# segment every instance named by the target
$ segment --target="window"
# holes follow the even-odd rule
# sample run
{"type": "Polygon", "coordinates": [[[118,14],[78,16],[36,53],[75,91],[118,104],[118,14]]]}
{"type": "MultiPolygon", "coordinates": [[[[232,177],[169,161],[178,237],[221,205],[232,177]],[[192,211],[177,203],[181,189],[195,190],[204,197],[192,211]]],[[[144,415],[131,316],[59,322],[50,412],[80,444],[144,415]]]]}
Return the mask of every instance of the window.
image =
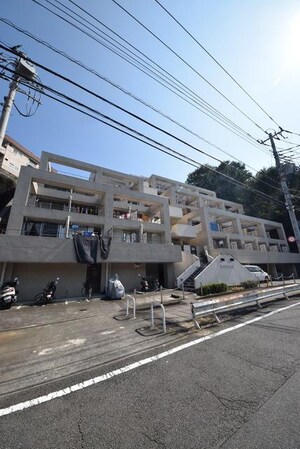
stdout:
{"type": "Polygon", "coordinates": [[[58,224],[56,223],[44,223],[43,226],[42,230],[42,234],[40,235],[51,237],[57,237],[58,231],[58,224]]]}
{"type": "Polygon", "coordinates": [[[210,222],[210,227],[211,231],[219,231],[219,225],[215,222],[210,222]]]}
{"type": "Polygon", "coordinates": [[[60,225],[57,223],[53,223],[31,222],[29,221],[24,223],[23,231],[23,235],[36,236],[57,237],[59,232],[60,225]]]}
{"type": "Polygon", "coordinates": [[[123,234],[123,242],[130,243],[138,241],[137,234],[136,232],[132,232],[124,231],[123,234]]]}
{"type": "Polygon", "coordinates": [[[23,157],[23,155],[18,149],[14,148],[13,147],[13,152],[19,156],[19,157],[23,157]]]}

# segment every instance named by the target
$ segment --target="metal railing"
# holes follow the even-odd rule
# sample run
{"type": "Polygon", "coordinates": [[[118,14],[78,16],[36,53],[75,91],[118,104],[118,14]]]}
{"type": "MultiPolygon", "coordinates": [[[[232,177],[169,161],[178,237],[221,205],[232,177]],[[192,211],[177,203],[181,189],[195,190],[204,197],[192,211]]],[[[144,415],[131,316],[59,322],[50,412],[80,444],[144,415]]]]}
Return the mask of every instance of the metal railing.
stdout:
{"type": "Polygon", "coordinates": [[[151,328],[154,328],[154,307],[160,307],[162,312],[163,328],[164,333],[166,333],[167,332],[166,327],[166,319],[165,308],[163,304],[159,302],[152,302],[151,305],[151,328]]]}
{"type": "Polygon", "coordinates": [[[168,289],[164,289],[161,285],[160,288],[154,291],[148,292],[140,292],[135,289],[133,295],[127,294],[125,295],[126,305],[126,310],[125,314],[126,318],[130,318],[130,303],[132,302],[132,319],[136,319],[136,306],[137,298],[142,298],[145,294],[145,296],[149,301],[145,303],[142,303],[142,309],[145,310],[150,308],[151,318],[151,328],[154,328],[154,308],[158,307],[161,309],[163,325],[163,332],[166,333],[166,315],[165,306],[168,302],[164,304],[164,293],[168,298],[172,297],[176,300],[184,300],[184,288],[168,289]],[[176,292],[183,295],[175,295],[176,292]],[[160,300],[156,298],[160,295],[160,300]]]}
{"type": "Polygon", "coordinates": [[[176,278],[176,283],[177,287],[179,287],[187,280],[189,276],[193,274],[201,265],[199,258],[196,256],[194,256],[198,258],[188,267],[181,273],[181,275],[176,278]]]}
{"type": "Polygon", "coordinates": [[[282,281],[283,285],[285,285],[285,281],[288,280],[293,280],[294,283],[296,283],[296,281],[294,273],[293,273],[289,276],[284,276],[284,275],[282,272],[277,278],[273,277],[271,278],[271,282],[274,281],[282,281]]]}
{"type": "Polygon", "coordinates": [[[131,300],[132,302],[132,319],[135,319],[136,317],[136,300],[134,296],[130,295],[127,295],[125,296],[126,300],[126,317],[129,317],[129,304],[131,300]]]}
{"type": "Polygon", "coordinates": [[[218,301],[208,301],[195,303],[191,303],[191,309],[193,320],[197,328],[201,329],[200,325],[196,319],[199,318],[212,315],[219,324],[220,320],[218,314],[229,312],[236,309],[242,309],[254,305],[261,308],[261,302],[265,301],[278,299],[282,297],[289,299],[288,294],[293,294],[300,293],[300,284],[294,284],[290,286],[282,287],[277,288],[270,292],[264,293],[253,293],[249,295],[245,295],[241,298],[237,298],[232,300],[218,301]]]}

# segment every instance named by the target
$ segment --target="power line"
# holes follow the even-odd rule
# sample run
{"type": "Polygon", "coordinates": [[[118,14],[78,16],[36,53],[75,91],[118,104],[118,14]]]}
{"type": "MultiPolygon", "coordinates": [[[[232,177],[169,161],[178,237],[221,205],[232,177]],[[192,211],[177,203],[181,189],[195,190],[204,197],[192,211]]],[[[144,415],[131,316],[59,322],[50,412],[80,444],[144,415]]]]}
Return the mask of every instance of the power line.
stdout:
{"type": "Polygon", "coordinates": [[[249,120],[258,128],[265,133],[265,130],[253,120],[237,106],[225,95],[218,89],[190,64],[161,39],[140,21],[121,5],[115,0],[111,0],[120,8],[134,20],[146,30],[178,58],[193,71],[204,81],[228,102],[237,110],[249,120]]]}
{"type": "MultiPolygon", "coordinates": [[[[39,67],[57,77],[82,90],[86,93],[88,93],[97,98],[129,115],[145,124],[166,135],[173,138],[179,142],[200,153],[220,163],[223,163],[220,159],[213,156],[180,138],[158,126],[146,120],[122,107],[111,101],[86,88],[80,84],[61,74],[29,58],[26,59],[37,67],[39,67]]],[[[1,48],[14,54],[18,54],[18,52],[12,50],[0,44],[0,48],[1,48]]]]}
{"type": "MultiPolygon", "coordinates": [[[[96,17],[88,12],[88,11],[80,6],[73,0],[67,0],[98,23],[103,26],[115,35],[119,37],[122,41],[126,42],[129,46],[133,48],[144,57],[149,61],[150,61],[157,67],[165,73],[172,77],[171,78],[177,82],[179,82],[182,87],[190,92],[207,105],[224,118],[229,121],[229,119],[218,111],[218,110],[214,108],[207,102],[202,98],[195,94],[195,92],[190,89],[186,87],[186,85],[181,82],[171,74],[162,67],[156,63],[153,59],[149,58],[145,53],[141,52],[138,48],[134,46],[117,33],[115,33],[112,29],[108,27],[96,17]]],[[[88,21],[78,14],[71,9],[64,5],[58,0],[53,0],[77,16],[84,20],[88,23],[95,27],[92,23],[88,21]]],[[[250,137],[255,140],[255,138],[245,131],[240,127],[230,120],[230,123],[238,128],[250,137]]],[[[32,0],[35,1],[37,0],[32,0]]],[[[39,5],[42,6],[44,5],[39,5]]]]}
{"type": "MultiPolygon", "coordinates": [[[[218,162],[222,162],[221,160],[215,157],[210,155],[204,151],[196,147],[182,139],[169,132],[158,126],[148,121],[124,108],[111,101],[100,95],[86,88],[80,84],[61,74],[29,58],[26,59],[34,65],[41,68],[51,74],[63,80],[85,92],[110,105],[125,113],[160,132],[161,132],[168,136],[173,138],[179,142],[209,157],[218,162]]],[[[2,48],[14,54],[18,53],[7,48],[0,44],[0,48],[2,48]]]]}
{"type": "MultiPolygon", "coordinates": [[[[129,135],[134,138],[143,142],[151,146],[155,145],[155,148],[166,153],[176,155],[176,158],[180,157],[181,161],[191,164],[195,167],[199,168],[202,164],[187,156],[171,148],[120,122],[102,113],[95,109],[90,107],[85,104],[74,99],[54,89],[39,82],[35,82],[35,89],[40,88],[40,92],[47,96],[64,104],[97,120],[122,132],[125,130],[125,134],[129,135]],[[69,102],[74,103],[76,107],[50,94],[45,91],[50,91],[51,93],[60,97],[69,102]],[[79,108],[87,109],[90,112],[83,111],[79,108]],[[95,114],[100,117],[97,117],[91,114],[95,114]]],[[[279,204],[282,204],[282,202],[273,198],[266,194],[246,185],[243,183],[209,166],[205,166],[210,170],[226,178],[230,182],[244,189],[249,190],[261,196],[269,201],[271,199],[279,204]]],[[[27,85],[27,83],[21,80],[19,83],[27,85]]]]}
{"type": "MultiPolygon", "coordinates": [[[[47,7],[36,0],[32,0],[37,4],[64,21],[106,48],[132,65],[160,84],[162,85],[179,97],[219,124],[247,142],[256,146],[256,139],[249,133],[233,122],[226,116],[219,111],[194,92],[185,86],[178,80],[159,66],[162,70],[173,78],[177,82],[181,84],[181,86],[171,84],[172,88],[168,87],[160,81],[153,77],[153,74],[164,81],[165,83],[170,84],[170,78],[164,79],[165,75],[160,73],[159,75],[149,68],[149,67],[138,61],[131,55],[124,55],[124,50],[117,49],[117,51],[90,34],[76,25],[47,7]],[[189,98],[206,111],[200,109],[188,100],[174,91],[173,88],[178,90],[189,98]],[[183,85],[183,90],[188,90],[188,93],[182,91],[182,87],[183,85]],[[196,100],[189,95],[198,97],[196,100]],[[240,135],[239,133],[244,134],[246,135],[240,135]],[[123,52],[121,55],[119,51],[123,52]],[[229,128],[230,125],[233,129],[229,128]]],[[[82,23],[72,16],[59,8],[48,0],[51,5],[63,12],[82,25],[82,23]]],[[[99,34],[85,25],[84,26],[103,39],[99,34]]],[[[54,0],[60,4],[61,4],[58,0],[54,0]]],[[[85,18],[84,20],[90,24],[85,18]]],[[[64,5],[65,8],[68,8],[64,5]]]]}
{"type": "MultiPolygon", "coordinates": [[[[171,137],[189,147],[200,153],[205,155],[210,158],[222,164],[222,160],[210,155],[204,151],[194,146],[172,134],[153,124],[132,113],[110,101],[90,90],[70,79],[60,74],[29,58],[27,60],[36,66],[41,68],[55,76],[56,76],[73,85],[103,101],[104,101],[122,111],[126,113],[159,131],[171,137]]],[[[14,51],[0,44],[0,48],[4,49],[9,52],[17,55],[19,53],[14,51]]],[[[8,68],[10,72],[14,72],[8,68]]]]}
{"type": "MultiPolygon", "coordinates": [[[[94,70],[87,66],[82,63],[81,61],[77,60],[46,42],[38,38],[25,30],[23,30],[18,27],[16,27],[18,31],[24,32],[27,35],[36,41],[49,48],[56,53],[57,53],[79,66],[83,68],[106,82],[107,82],[120,90],[124,93],[131,96],[131,97],[145,105],[169,120],[179,126],[208,144],[234,159],[238,160],[239,162],[244,163],[218,146],[209,141],[172,118],[156,108],[142,100],[118,85],[114,83],[109,79],[104,77],[94,70]]],[[[247,165],[251,170],[258,171],[253,168],[247,165]]],[[[13,24],[9,23],[10,24],[13,26],[13,24]]]]}
{"type": "MultiPolygon", "coordinates": [[[[192,145],[191,145],[183,140],[178,138],[172,134],[155,125],[128,111],[113,103],[101,96],[100,96],[86,88],[64,76],[28,58],[27,58],[29,62],[37,66],[66,81],[72,84],[90,94],[98,98],[123,111],[154,128],[162,132],[184,144],[188,146],[196,151],[201,153],[220,163],[222,162],[219,158],[214,157],[192,145]]],[[[4,46],[0,45],[0,47],[14,54],[18,54],[18,52],[11,50],[4,46]]]]}
{"type": "Polygon", "coordinates": [[[300,136],[300,133],[293,132],[285,129],[284,128],[283,132],[292,134],[298,136],[300,136]]]}
{"type": "Polygon", "coordinates": [[[272,121],[278,126],[280,125],[261,107],[258,103],[246,90],[224,67],[195,37],[169,12],[158,0],[154,0],[179,26],[201,47],[201,48],[231,79],[261,110],[266,114],[268,118],[272,121]]]}

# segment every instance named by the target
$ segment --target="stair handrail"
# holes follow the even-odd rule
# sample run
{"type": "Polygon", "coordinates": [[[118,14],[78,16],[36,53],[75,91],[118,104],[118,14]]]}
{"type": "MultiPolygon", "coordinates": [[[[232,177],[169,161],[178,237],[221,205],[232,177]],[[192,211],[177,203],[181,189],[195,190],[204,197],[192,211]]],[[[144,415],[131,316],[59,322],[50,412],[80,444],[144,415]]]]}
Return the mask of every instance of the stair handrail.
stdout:
{"type": "Polygon", "coordinates": [[[210,263],[211,262],[214,260],[214,257],[209,254],[208,251],[207,247],[205,245],[204,249],[204,252],[208,262],[210,263]]]}
{"type": "Polygon", "coordinates": [[[177,288],[181,287],[188,277],[192,275],[194,271],[201,266],[200,259],[196,256],[194,256],[198,258],[182,273],[176,278],[176,284],[177,288]]]}

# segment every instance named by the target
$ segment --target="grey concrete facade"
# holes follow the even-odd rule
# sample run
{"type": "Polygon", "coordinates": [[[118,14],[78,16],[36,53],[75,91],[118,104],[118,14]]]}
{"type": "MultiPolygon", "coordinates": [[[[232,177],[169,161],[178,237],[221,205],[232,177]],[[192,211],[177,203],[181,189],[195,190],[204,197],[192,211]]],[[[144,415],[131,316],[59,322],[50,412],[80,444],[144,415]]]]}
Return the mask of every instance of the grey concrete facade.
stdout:
{"type": "Polygon", "coordinates": [[[231,254],[243,263],[270,265],[275,275],[277,264],[293,271],[300,260],[299,254],[291,254],[282,224],[244,215],[243,205],[217,198],[215,192],[153,175],[149,178],[130,175],[50,153],[42,152],[39,169],[22,167],[17,185],[6,232],[0,236],[0,267],[1,281],[14,274],[20,277],[20,293],[25,301],[42,288],[47,281],[59,276],[58,297],[78,296],[83,282],[92,275],[96,292],[104,292],[109,276],[117,272],[127,291],[139,287],[139,275],[158,278],[164,287],[175,287],[177,274],[193,263],[192,253],[199,257],[205,250],[214,257],[225,252],[231,254]],[[99,255],[94,267],[78,264],[74,247],[73,237],[75,233],[101,236],[105,241],[112,239],[108,258],[104,259],[99,255]],[[69,175],[65,174],[67,168],[71,170],[69,175]]]}

